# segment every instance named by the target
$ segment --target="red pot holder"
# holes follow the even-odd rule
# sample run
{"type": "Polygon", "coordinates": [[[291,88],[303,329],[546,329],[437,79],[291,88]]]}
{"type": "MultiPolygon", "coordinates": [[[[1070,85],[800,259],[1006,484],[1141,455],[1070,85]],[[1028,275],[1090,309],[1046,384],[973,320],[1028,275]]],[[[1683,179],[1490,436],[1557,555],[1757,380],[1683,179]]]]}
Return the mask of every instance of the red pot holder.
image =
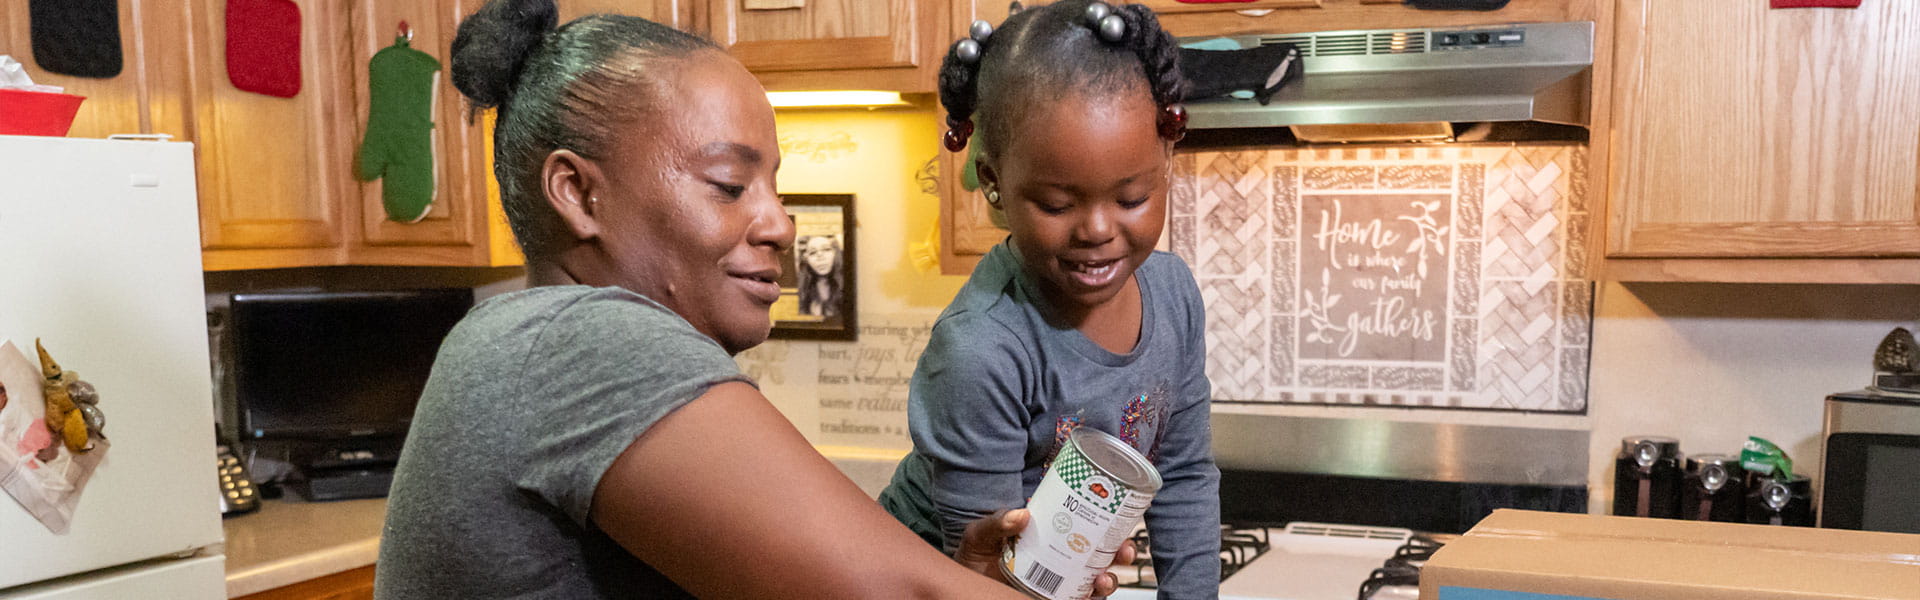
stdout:
{"type": "Polygon", "coordinates": [[[301,19],[299,9],[293,0],[228,0],[226,10],[226,60],[230,82],[239,89],[279,97],[294,97],[301,89],[301,66],[300,53],[301,19]]]}

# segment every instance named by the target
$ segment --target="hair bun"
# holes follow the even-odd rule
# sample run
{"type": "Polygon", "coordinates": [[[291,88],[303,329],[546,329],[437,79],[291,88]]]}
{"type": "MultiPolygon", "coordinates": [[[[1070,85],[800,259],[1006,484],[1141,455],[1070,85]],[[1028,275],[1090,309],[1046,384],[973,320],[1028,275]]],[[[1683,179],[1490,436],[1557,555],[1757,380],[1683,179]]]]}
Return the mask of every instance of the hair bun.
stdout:
{"type": "Polygon", "coordinates": [[[554,0],[489,0],[483,7],[460,24],[451,46],[453,84],[479,108],[499,107],[513,95],[513,88],[526,61],[545,36],[557,28],[558,10],[554,0]]]}

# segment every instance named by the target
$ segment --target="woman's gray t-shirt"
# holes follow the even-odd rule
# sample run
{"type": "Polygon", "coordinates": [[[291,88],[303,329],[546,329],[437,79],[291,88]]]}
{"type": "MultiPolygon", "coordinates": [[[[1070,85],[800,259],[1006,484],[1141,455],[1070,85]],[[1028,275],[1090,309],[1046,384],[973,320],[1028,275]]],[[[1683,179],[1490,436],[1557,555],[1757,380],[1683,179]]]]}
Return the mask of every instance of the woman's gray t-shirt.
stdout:
{"type": "Polygon", "coordinates": [[[626,289],[552,285],[496,297],[477,305],[444,341],[417,409],[391,491],[375,581],[377,598],[685,598],[687,593],[611,540],[588,520],[592,498],[603,473],[648,427],[717,384],[735,381],[751,383],[722,348],[666,307],[626,289]]]}

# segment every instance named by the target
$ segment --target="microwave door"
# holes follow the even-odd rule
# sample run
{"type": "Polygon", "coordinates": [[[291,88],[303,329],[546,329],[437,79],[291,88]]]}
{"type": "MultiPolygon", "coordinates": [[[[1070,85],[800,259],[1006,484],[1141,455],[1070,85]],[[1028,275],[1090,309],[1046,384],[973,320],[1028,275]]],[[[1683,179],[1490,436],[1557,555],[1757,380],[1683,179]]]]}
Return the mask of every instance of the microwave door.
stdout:
{"type": "Polygon", "coordinates": [[[1835,432],[1828,436],[1826,451],[1820,527],[1920,534],[1920,469],[1920,434],[1860,433],[1835,432]]]}

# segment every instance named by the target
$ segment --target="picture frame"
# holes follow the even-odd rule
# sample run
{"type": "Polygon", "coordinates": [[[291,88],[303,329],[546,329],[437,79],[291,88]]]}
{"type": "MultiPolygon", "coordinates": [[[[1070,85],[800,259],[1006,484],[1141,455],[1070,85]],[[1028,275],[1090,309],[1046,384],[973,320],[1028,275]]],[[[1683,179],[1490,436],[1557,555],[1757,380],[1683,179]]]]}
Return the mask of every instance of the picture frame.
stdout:
{"type": "Polygon", "coordinates": [[[857,339],[857,250],[854,240],[854,196],[850,194],[781,194],[796,233],[794,245],[782,254],[781,297],[772,308],[772,339],[823,340],[851,341],[857,339]]]}

